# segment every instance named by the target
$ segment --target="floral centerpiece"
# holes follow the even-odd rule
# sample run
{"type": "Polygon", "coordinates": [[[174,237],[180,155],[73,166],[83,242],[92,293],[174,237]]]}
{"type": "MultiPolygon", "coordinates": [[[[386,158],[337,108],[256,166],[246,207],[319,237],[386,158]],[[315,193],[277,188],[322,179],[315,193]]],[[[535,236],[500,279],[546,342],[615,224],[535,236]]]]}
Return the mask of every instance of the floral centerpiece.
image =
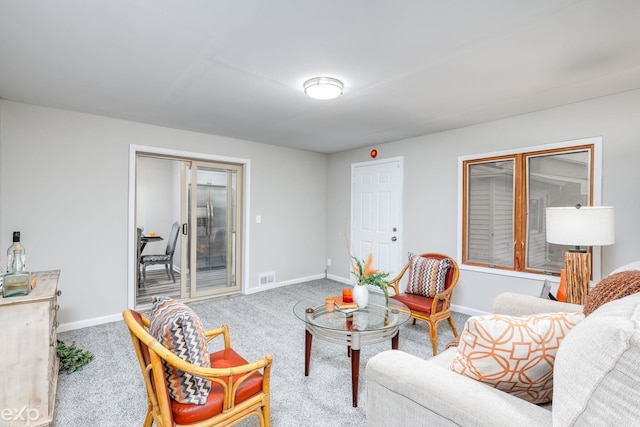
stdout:
{"type": "Polygon", "coordinates": [[[357,286],[372,285],[381,289],[385,296],[386,305],[389,306],[388,283],[386,279],[390,273],[385,272],[381,272],[372,267],[373,259],[373,254],[370,252],[365,262],[352,255],[352,272],[357,280],[357,286]]]}

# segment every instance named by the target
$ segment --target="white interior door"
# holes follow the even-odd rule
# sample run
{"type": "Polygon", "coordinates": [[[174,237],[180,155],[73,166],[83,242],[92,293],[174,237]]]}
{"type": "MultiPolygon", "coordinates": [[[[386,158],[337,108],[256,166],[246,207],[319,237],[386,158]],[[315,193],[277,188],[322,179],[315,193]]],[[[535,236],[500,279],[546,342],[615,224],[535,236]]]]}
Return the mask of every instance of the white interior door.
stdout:
{"type": "Polygon", "coordinates": [[[403,158],[392,158],[383,160],[352,164],[351,228],[351,250],[353,255],[362,259],[366,258],[370,252],[374,254],[374,268],[390,273],[390,277],[394,277],[404,265],[404,260],[402,256],[402,214],[403,158]]]}

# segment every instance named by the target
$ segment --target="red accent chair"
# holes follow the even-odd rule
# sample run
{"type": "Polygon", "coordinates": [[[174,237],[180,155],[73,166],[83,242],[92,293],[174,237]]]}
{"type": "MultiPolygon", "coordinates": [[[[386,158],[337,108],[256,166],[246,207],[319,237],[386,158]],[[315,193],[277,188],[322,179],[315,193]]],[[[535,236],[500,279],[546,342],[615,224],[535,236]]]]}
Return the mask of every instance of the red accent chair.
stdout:
{"type": "Polygon", "coordinates": [[[446,319],[451,327],[455,337],[458,337],[458,332],[456,328],[451,314],[450,305],[452,292],[458,281],[459,275],[459,268],[454,259],[446,255],[435,253],[426,253],[418,256],[426,258],[433,258],[439,260],[447,258],[451,261],[451,266],[448,271],[445,280],[445,287],[443,292],[436,294],[434,298],[430,298],[416,294],[400,293],[399,288],[400,282],[411,263],[405,265],[398,276],[389,281],[389,287],[393,289],[395,294],[389,297],[406,304],[411,311],[414,326],[417,320],[421,320],[427,323],[430,331],[430,338],[434,357],[437,353],[437,326],[439,322],[446,319]]]}
{"type": "Polygon", "coordinates": [[[244,419],[254,415],[258,416],[261,427],[270,427],[270,372],[272,361],[272,355],[268,354],[265,358],[249,363],[231,348],[228,325],[204,333],[208,342],[221,335],[224,340],[224,349],[210,354],[211,368],[200,367],[189,363],[176,356],[153,337],[148,330],[150,324],[149,319],[130,309],[123,311],[123,317],[129,329],[133,344],[146,385],[148,400],[148,408],[143,426],[150,427],[153,422],[159,427],[187,426],[194,427],[217,426],[230,426],[244,419]],[[187,373],[210,380],[212,384],[210,393],[204,405],[178,403],[172,400],[168,390],[163,363],[167,363],[187,373]]]}

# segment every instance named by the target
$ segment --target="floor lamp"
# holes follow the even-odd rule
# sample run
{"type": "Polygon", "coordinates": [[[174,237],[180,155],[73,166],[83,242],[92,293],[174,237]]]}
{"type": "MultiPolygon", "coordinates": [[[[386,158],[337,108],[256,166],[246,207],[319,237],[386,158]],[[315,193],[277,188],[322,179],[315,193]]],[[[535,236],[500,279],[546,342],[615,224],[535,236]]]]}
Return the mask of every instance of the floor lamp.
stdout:
{"type": "Polygon", "coordinates": [[[603,246],[613,244],[615,240],[614,219],[614,207],[596,206],[583,207],[579,204],[574,207],[552,207],[546,209],[546,239],[548,243],[575,246],[575,248],[565,253],[566,295],[567,302],[583,305],[588,292],[591,273],[591,254],[586,247],[593,246],[603,246]]]}

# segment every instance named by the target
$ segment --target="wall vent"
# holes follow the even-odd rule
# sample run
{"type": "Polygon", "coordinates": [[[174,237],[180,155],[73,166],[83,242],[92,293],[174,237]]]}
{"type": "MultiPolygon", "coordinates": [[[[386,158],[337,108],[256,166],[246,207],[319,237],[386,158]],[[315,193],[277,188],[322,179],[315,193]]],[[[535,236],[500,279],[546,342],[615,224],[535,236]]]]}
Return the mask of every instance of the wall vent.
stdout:
{"type": "Polygon", "coordinates": [[[273,272],[269,272],[261,273],[259,275],[259,285],[265,285],[273,283],[275,283],[275,272],[271,271],[273,272]]]}

